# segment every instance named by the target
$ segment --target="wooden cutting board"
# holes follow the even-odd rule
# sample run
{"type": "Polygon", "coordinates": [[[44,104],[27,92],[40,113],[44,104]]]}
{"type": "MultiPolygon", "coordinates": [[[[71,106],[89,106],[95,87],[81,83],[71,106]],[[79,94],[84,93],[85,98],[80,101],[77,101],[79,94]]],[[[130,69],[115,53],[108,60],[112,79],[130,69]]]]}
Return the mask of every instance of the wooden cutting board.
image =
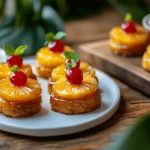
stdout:
{"type": "Polygon", "coordinates": [[[78,52],[80,54],[81,60],[86,61],[95,67],[104,71],[111,75],[115,76],[116,77],[125,82],[131,86],[143,92],[148,95],[150,95],[150,73],[146,71],[142,68],[141,61],[142,63],[142,57],[124,57],[118,56],[112,53],[109,49],[108,44],[108,40],[106,41],[102,41],[91,43],[79,45],[78,52]]]}

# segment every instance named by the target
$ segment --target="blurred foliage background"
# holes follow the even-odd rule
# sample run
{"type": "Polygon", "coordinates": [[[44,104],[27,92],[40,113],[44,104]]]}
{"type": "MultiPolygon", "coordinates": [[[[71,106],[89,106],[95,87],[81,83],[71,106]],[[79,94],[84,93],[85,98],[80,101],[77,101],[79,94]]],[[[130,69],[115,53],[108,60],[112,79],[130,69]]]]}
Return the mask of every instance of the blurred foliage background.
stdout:
{"type": "Polygon", "coordinates": [[[105,10],[105,8],[109,7],[113,7],[116,10],[123,15],[128,12],[129,12],[133,15],[133,19],[134,19],[137,21],[141,21],[141,20],[146,14],[150,13],[150,0],[81,0],[52,0],[48,1],[48,4],[52,6],[65,20],[76,19],[81,17],[85,17],[87,15],[99,12],[105,10]]]}
{"type": "Polygon", "coordinates": [[[119,12],[119,13],[123,15],[127,12],[129,12],[133,15],[133,19],[140,22],[143,17],[150,12],[150,0],[11,0],[11,5],[9,0],[0,0],[0,48],[5,44],[9,44],[15,47],[22,44],[26,44],[29,45],[28,50],[24,53],[25,57],[27,55],[35,54],[38,49],[43,46],[45,33],[50,32],[56,32],[64,30],[63,21],[68,21],[85,17],[89,15],[99,13],[106,10],[104,9],[112,8],[119,12]],[[10,9],[15,10],[8,16],[6,13],[10,9]]]}

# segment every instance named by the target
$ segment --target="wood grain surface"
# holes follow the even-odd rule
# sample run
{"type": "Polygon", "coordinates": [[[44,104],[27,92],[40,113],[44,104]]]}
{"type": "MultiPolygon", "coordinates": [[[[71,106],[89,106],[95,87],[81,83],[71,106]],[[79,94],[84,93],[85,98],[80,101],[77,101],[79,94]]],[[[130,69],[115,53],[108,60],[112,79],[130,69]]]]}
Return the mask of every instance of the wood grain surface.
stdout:
{"type": "Polygon", "coordinates": [[[146,71],[142,68],[142,56],[138,57],[123,57],[113,54],[110,50],[109,45],[109,41],[107,40],[103,41],[101,41],[85,44],[80,45],[79,47],[79,51],[78,51],[80,55],[82,60],[88,61],[89,63],[97,68],[102,70],[120,79],[128,84],[133,87],[143,92],[148,95],[150,95],[150,73],[146,71]]]}
{"type": "MultiPolygon", "coordinates": [[[[18,135],[7,133],[0,130],[0,150],[89,150],[95,148],[100,148],[105,147],[108,143],[112,142],[112,136],[123,131],[124,130],[133,123],[135,122],[136,118],[146,113],[150,112],[150,98],[135,90],[130,87],[119,80],[115,78],[113,78],[120,88],[121,92],[121,103],[119,108],[117,112],[106,122],[98,126],[86,131],[71,135],[67,136],[55,137],[37,138],[18,135]]],[[[65,28],[68,34],[67,43],[76,49],[79,43],[87,42],[92,41],[96,41],[102,39],[107,39],[110,28],[116,25],[120,24],[123,18],[115,12],[111,10],[107,10],[96,15],[87,17],[87,18],[71,22],[65,23],[65,28]]]]}

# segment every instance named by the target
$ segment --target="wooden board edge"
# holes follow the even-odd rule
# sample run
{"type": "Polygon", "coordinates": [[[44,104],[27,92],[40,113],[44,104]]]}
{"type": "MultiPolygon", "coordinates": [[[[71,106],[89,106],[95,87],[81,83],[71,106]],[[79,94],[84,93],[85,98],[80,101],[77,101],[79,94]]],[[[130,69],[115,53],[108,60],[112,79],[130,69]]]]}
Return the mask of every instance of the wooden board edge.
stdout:
{"type": "MultiPolygon", "coordinates": [[[[150,91],[149,89],[150,85],[147,85],[147,80],[145,78],[141,78],[137,75],[134,73],[119,67],[118,65],[111,63],[105,59],[101,58],[102,57],[97,57],[93,54],[91,53],[87,53],[85,50],[85,49],[87,46],[92,48],[97,42],[93,42],[95,43],[82,44],[78,46],[78,53],[80,54],[81,60],[86,61],[93,66],[117,78],[138,90],[141,91],[147,95],[150,95],[150,91]],[[124,80],[125,76],[127,76],[127,80],[126,81],[124,80]],[[109,69],[111,68],[116,68],[114,69],[109,69]]],[[[105,40],[103,44],[106,44],[104,43],[109,41],[107,40],[105,40]]]]}

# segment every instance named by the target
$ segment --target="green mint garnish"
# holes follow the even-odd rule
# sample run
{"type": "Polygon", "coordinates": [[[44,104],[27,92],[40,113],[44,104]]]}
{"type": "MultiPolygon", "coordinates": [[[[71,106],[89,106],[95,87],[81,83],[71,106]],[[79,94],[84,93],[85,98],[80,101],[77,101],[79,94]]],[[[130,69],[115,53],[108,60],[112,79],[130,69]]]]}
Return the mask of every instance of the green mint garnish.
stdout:
{"type": "Polygon", "coordinates": [[[71,63],[67,63],[66,66],[66,68],[71,69],[69,68],[73,68],[77,65],[76,64],[75,60],[71,59],[71,63]]]}
{"type": "Polygon", "coordinates": [[[17,72],[19,68],[18,67],[17,65],[13,65],[15,66],[11,67],[11,71],[13,72],[17,72]]]}
{"type": "Polygon", "coordinates": [[[6,53],[6,54],[10,56],[14,54],[15,50],[12,46],[5,44],[3,47],[6,53]]]}
{"type": "Polygon", "coordinates": [[[59,32],[55,35],[55,39],[61,39],[66,36],[68,35],[64,32],[61,31],[59,32]]]}
{"type": "Polygon", "coordinates": [[[125,16],[124,21],[127,22],[131,21],[132,19],[132,15],[129,13],[128,12],[125,16]]]}
{"type": "Polygon", "coordinates": [[[24,53],[24,52],[28,47],[28,45],[22,45],[18,47],[17,47],[14,53],[16,55],[20,55],[24,53]]]}
{"type": "Polygon", "coordinates": [[[73,52],[64,52],[64,54],[66,58],[67,59],[71,60],[72,59],[76,62],[78,62],[80,59],[80,57],[77,53],[73,52]]]}
{"type": "Polygon", "coordinates": [[[55,35],[53,34],[55,33],[50,33],[52,32],[49,33],[45,35],[45,39],[46,41],[50,41],[54,40],[55,35]]]}
{"type": "Polygon", "coordinates": [[[64,52],[64,57],[65,55],[66,59],[71,60],[71,63],[67,63],[66,66],[66,68],[73,68],[77,65],[76,64],[80,59],[79,55],[77,53],[73,52],[64,52]]]}
{"type": "Polygon", "coordinates": [[[24,51],[29,47],[26,45],[22,45],[18,47],[15,49],[11,46],[6,44],[3,46],[3,47],[7,55],[11,56],[14,55],[20,55],[24,53],[24,51]]]}
{"type": "Polygon", "coordinates": [[[55,36],[54,33],[51,32],[46,34],[45,36],[45,40],[46,40],[44,44],[44,46],[47,46],[49,42],[56,40],[60,40],[64,37],[68,35],[64,32],[60,31],[61,32],[58,32],[55,36]]]}

